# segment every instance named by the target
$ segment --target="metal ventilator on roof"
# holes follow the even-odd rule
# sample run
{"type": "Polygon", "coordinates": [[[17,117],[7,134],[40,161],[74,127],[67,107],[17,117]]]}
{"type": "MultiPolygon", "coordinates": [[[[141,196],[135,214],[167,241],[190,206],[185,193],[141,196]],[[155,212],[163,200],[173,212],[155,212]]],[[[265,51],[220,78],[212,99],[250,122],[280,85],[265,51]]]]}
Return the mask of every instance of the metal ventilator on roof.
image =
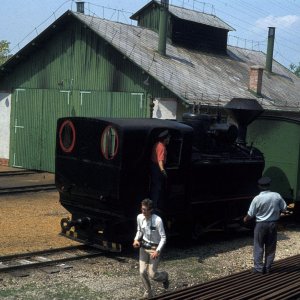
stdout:
{"type": "Polygon", "coordinates": [[[161,0],[160,14],[159,33],[159,38],[158,51],[161,55],[165,56],[166,54],[166,48],[167,32],[168,20],[169,0],[161,0]]]}
{"type": "Polygon", "coordinates": [[[84,10],[85,2],[82,1],[78,1],[76,2],[77,12],[80,13],[84,14],[84,13],[85,8],[84,10]]]}
{"type": "Polygon", "coordinates": [[[266,57],[266,71],[271,72],[272,72],[272,68],[273,54],[274,47],[275,33],[275,27],[269,27],[268,36],[267,54],[266,57]]]}

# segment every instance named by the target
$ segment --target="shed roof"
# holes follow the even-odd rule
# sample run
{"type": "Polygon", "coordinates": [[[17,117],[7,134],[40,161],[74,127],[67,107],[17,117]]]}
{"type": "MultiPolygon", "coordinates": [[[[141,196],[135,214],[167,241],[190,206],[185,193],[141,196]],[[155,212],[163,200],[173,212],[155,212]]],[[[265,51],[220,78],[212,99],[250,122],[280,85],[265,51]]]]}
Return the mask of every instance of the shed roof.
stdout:
{"type": "MultiPolygon", "coordinates": [[[[226,23],[216,16],[211,14],[208,14],[201,12],[180,7],[172,5],[169,5],[169,10],[170,14],[178,18],[210,26],[223,29],[229,31],[234,31],[235,29],[226,23]]],[[[153,0],[147,4],[142,8],[131,16],[131,19],[136,20],[138,19],[138,17],[141,13],[143,11],[149,7],[154,3],[156,3],[160,6],[160,2],[156,0],[153,0]]]]}
{"type": "MultiPolygon", "coordinates": [[[[265,65],[266,56],[263,52],[244,49],[231,46],[227,46],[227,55],[203,52],[184,48],[167,43],[166,54],[164,57],[157,52],[159,38],[157,33],[149,29],[120,23],[78,13],[68,11],[55,22],[65,22],[66,18],[74,17],[92,30],[149,75],[150,81],[154,79],[171,91],[183,101],[189,104],[196,103],[205,106],[222,106],[226,104],[233,98],[256,98],[248,89],[250,65],[265,65]]],[[[300,111],[300,78],[277,62],[273,60],[273,74],[264,71],[262,91],[262,97],[257,100],[267,110],[294,111],[300,111]]],[[[5,74],[5,70],[17,63],[19,55],[24,51],[29,52],[31,42],[1,66],[0,74],[5,74]]],[[[53,34],[53,24],[33,40],[45,39],[49,34],[53,34]]]]}
{"type": "MultiPolygon", "coordinates": [[[[255,98],[253,94],[248,90],[250,65],[265,65],[266,56],[263,52],[244,49],[228,45],[227,55],[202,52],[188,49],[167,43],[166,56],[159,55],[157,51],[159,37],[157,33],[152,30],[115,22],[80,14],[74,13],[76,17],[97,33],[163,85],[189,104],[197,103],[212,106],[222,106],[229,102],[233,97],[242,98],[255,98]]],[[[273,73],[269,74],[265,72],[263,78],[262,97],[258,100],[265,109],[274,110],[285,110],[300,111],[300,79],[290,71],[277,62],[273,60],[273,73]]]]}

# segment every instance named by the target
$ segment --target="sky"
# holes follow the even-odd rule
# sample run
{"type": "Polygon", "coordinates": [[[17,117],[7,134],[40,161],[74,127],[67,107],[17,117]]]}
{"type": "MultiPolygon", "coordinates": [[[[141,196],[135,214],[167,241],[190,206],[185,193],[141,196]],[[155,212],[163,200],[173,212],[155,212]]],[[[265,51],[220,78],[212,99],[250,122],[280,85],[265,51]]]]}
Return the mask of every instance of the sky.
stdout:
{"type": "MultiPolygon", "coordinates": [[[[291,63],[298,65],[300,61],[300,0],[208,0],[204,1],[192,0],[169,0],[170,4],[207,13],[216,15],[236,30],[229,33],[228,44],[236,46],[266,52],[268,31],[268,27],[276,27],[274,53],[274,59],[288,68],[291,63]]],[[[0,40],[6,40],[10,42],[10,50],[13,55],[34,38],[66,11],[69,9],[76,11],[76,4],[74,0],[1,0],[0,35],[0,40]]],[[[121,22],[135,25],[135,22],[131,21],[129,17],[151,0],[87,0],[85,6],[85,13],[121,22]]]]}

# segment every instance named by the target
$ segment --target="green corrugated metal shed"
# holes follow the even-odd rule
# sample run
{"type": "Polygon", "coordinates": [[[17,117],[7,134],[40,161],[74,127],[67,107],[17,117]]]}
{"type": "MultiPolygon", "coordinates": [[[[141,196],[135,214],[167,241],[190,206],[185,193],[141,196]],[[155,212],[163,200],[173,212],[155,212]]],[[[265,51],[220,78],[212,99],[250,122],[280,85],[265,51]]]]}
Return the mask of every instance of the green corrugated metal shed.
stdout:
{"type": "Polygon", "coordinates": [[[12,61],[5,65],[11,69],[6,69],[6,73],[2,72],[0,79],[0,90],[12,90],[11,132],[10,151],[10,165],[30,169],[54,171],[56,121],[60,117],[71,115],[75,116],[138,117],[150,117],[149,105],[152,97],[175,97],[168,89],[162,89],[160,84],[153,79],[150,86],[146,86],[144,82],[148,75],[140,68],[76,18],[73,13],[67,12],[13,57],[12,61]]]}
{"type": "Polygon", "coordinates": [[[296,119],[283,117],[267,116],[260,118],[252,123],[249,127],[247,140],[264,153],[266,164],[265,163],[264,175],[272,178],[272,184],[271,189],[280,193],[286,199],[290,201],[300,201],[300,118],[296,119]]]}
{"type": "MultiPolygon", "coordinates": [[[[264,53],[216,43],[215,48],[227,52],[222,54],[197,51],[188,47],[199,47],[190,43],[187,48],[185,44],[167,43],[167,55],[161,55],[157,52],[159,41],[158,32],[142,27],[133,26],[68,11],[3,65],[0,69],[0,90],[12,90],[10,165],[53,171],[54,165],[55,129],[56,119],[61,116],[75,115],[80,116],[105,116],[150,117],[149,105],[152,98],[172,98],[178,101],[177,116],[186,111],[187,106],[197,104],[203,113],[206,108],[212,111],[224,106],[233,98],[252,98],[256,96],[248,90],[249,76],[249,68],[254,65],[263,65],[265,61],[264,53]]],[[[271,111],[284,111],[299,114],[299,102],[300,80],[288,70],[274,61],[273,72],[264,77],[260,102],[264,109],[271,111]]],[[[212,37],[211,31],[207,32],[206,38],[214,38],[218,40],[220,29],[225,40],[231,27],[212,16],[181,9],[170,6],[171,19],[172,23],[170,29],[174,34],[174,22],[185,20],[189,26],[182,28],[179,43],[183,42],[190,25],[196,28],[203,25],[217,29],[212,37]]],[[[151,22],[158,23],[158,10],[154,10],[153,20],[145,18],[146,25],[152,27],[151,22]]],[[[203,38],[202,31],[198,31],[196,40],[203,38]]],[[[147,9],[158,1],[151,1],[147,9]]]]}

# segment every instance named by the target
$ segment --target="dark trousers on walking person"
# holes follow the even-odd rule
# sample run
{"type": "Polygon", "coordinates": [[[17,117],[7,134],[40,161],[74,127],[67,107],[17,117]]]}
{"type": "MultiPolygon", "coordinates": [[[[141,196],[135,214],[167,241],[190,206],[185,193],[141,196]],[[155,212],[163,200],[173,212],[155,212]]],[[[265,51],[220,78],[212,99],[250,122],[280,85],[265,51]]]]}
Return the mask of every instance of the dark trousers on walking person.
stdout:
{"type": "Polygon", "coordinates": [[[277,222],[257,222],[255,227],[254,234],[254,269],[259,272],[269,272],[275,257],[276,248],[277,240],[277,222]]]}
{"type": "Polygon", "coordinates": [[[157,164],[151,163],[151,174],[150,195],[150,199],[153,201],[154,209],[162,209],[163,207],[164,196],[165,190],[165,179],[157,164]]]}

